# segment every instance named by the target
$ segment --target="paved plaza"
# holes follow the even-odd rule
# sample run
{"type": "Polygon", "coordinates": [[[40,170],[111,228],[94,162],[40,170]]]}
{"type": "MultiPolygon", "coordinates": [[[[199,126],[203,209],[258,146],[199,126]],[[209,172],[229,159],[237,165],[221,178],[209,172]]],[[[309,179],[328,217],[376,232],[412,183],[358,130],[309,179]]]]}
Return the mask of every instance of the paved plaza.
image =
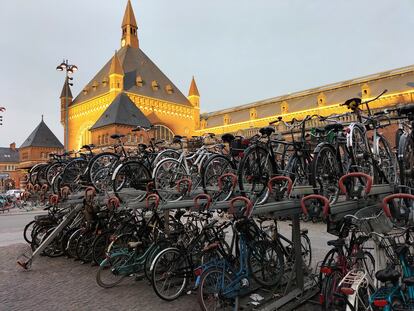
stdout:
{"type": "MultiPolygon", "coordinates": [[[[147,281],[135,281],[133,277],[127,279],[118,286],[111,289],[100,288],[95,281],[96,267],[92,267],[88,264],[83,265],[78,262],[62,257],[56,258],[39,257],[34,261],[31,271],[24,271],[16,265],[16,258],[29,247],[20,241],[16,244],[16,239],[10,239],[10,233],[6,233],[4,228],[8,227],[12,232],[13,236],[21,235],[23,226],[33,217],[33,213],[11,215],[0,215],[0,239],[0,272],[0,311],[19,310],[109,310],[137,310],[142,311],[149,310],[153,311],[170,310],[200,310],[194,293],[186,295],[173,302],[164,302],[157,297],[147,281]]],[[[308,228],[313,247],[314,263],[320,260],[327,248],[326,241],[333,237],[326,233],[325,225],[321,224],[305,223],[303,227],[308,228]]],[[[288,232],[290,228],[287,222],[281,222],[280,227],[282,233],[288,232]]],[[[312,304],[308,304],[300,310],[319,310],[319,307],[312,304]]]]}

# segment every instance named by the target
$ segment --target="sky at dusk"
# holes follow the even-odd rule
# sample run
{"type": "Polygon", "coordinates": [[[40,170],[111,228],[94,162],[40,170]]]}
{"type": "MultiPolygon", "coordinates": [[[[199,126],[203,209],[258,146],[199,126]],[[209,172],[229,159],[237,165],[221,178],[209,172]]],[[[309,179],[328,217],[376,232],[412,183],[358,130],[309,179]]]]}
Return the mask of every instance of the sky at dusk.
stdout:
{"type": "MultiPolygon", "coordinates": [[[[140,47],[186,96],[193,74],[196,79],[201,96],[201,112],[207,112],[252,102],[326,84],[414,64],[414,1],[410,0],[249,0],[131,0],[139,28],[140,47]]],[[[43,113],[46,122],[59,139],[63,140],[63,129],[60,123],[60,105],[59,98],[65,74],[54,69],[65,57],[80,68],[74,75],[73,95],[76,96],[120,46],[121,26],[126,0],[14,0],[0,2],[0,106],[6,107],[0,132],[0,147],[15,141],[19,147],[39,122],[43,113]]]]}

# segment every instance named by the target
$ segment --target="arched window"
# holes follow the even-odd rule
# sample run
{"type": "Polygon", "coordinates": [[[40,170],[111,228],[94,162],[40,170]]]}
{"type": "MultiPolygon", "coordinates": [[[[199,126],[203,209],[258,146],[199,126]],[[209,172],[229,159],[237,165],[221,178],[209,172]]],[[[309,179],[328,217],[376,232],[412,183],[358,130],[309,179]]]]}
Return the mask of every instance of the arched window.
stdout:
{"type": "Polygon", "coordinates": [[[163,140],[170,141],[173,139],[174,135],[174,133],[167,127],[163,125],[155,125],[153,129],[154,138],[157,140],[163,140]]]}
{"type": "Polygon", "coordinates": [[[99,134],[98,139],[98,145],[99,145],[103,144],[101,142],[101,137],[99,134]]]}

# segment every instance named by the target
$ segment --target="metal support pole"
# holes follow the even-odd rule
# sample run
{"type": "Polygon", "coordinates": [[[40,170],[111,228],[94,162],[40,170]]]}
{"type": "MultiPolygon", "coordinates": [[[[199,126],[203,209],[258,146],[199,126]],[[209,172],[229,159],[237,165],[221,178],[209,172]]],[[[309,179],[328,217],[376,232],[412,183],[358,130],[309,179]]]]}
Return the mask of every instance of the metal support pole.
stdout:
{"type": "Polygon", "coordinates": [[[66,72],[66,76],[65,91],[65,151],[68,152],[69,147],[68,142],[69,133],[68,135],[69,128],[68,123],[69,118],[68,117],[68,97],[69,77],[68,72],[66,72]]]}
{"type": "Polygon", "coordinates": [[[300,224],[299,215],[296,215],[292,216],[292,241],[294,246],[295,256],[295,268],[297,288],[298,288],[303,291],[304,285],[304,277],[303,264],[302,251],[300,231],[300,224]]]}
{"type": "Polygon", "coordinates": [[[32,262],[35,257],[43,252],[43,251],[53,240],[69,223],[83,207],[83,204],[77,204],[63,219],[62,221],[52,232],[39,246],[28,259],[24,262],[18,262],[22,267],[27,268],[27,265],[32,262]]]}

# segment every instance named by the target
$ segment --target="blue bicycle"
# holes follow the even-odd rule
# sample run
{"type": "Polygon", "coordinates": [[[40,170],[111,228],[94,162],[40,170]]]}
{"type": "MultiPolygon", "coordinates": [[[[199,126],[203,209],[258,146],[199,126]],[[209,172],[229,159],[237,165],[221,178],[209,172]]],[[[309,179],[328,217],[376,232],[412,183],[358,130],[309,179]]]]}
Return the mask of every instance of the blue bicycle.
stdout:
{"type": "Polygon", "coordinates": [[[207,263],[198,269],[201,273],[197,280],[198,290],[198,299],[202,310],[238,310],[238,298],[241,291],[248,288],[251,281],[251,277],[257,282],[263,286],[272,287],[279,283],[284,271],[282,258],[279,250],[276,245],[266,240],[260,240],[252,241],[249,237],[249,230],[252,220],[250,217],[253,207],[253,205],[250,200],[244,197],[235,197],[230,203],[228,213],[234,215],[233,231],[238,238],[238,246],[237,261],[229,260],[225,257],[207,263]],[[238,200],[244,203],[245,207],[241,213],[235,212],[235,204],[238,200]]]}

